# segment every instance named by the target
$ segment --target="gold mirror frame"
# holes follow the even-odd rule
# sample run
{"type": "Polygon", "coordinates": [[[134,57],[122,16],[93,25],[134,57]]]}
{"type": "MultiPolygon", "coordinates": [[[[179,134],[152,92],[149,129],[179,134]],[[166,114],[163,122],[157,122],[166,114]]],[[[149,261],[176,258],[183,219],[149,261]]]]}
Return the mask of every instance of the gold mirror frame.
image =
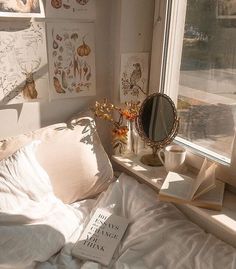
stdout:
{"type": "Polygon", "coordinates": [[[157,151],[171,143],[177,134],[179,126],[179,120],[177,116],[177,111],[174,103],[171,99],[170,97],[165,94],[161,93],[155,93],[153,94],[148,96],[143,102],[140,108],[138,116],[135,123],[136,124],[136,128],[140,137],[144,140],[146,144],[152,148],[152,154],[147,154],[142,156],[140,161],[146,165],[153,166],[162,166],[162,164],[157,154],[157,151]],[[142,120],[142,116],[144,109],[145,105],[155,96],[160,96],[166,98],[169,103],[173,109],[174,121],[172,128],[167,137],[166,136],[163,140],[157,141],[155,141],[149,138],[145,133],[143,127],[142,120]]]}

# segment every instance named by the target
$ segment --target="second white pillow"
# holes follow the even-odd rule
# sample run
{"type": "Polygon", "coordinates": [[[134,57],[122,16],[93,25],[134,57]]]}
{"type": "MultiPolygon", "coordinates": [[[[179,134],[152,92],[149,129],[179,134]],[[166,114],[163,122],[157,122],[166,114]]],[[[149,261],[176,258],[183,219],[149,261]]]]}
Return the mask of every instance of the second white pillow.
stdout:
{"type": "Polygon", "coordinates": [[[34,153],[40,141],[34,141],[17,151],[12,155],[7,158],[0,161],[0,210],[3,212],[14,212],[18,211],[24,207],[28,200],[37,201],[44,199],[48,195],[52,196],[53,192],[51,184],[49,178],[47,174],[44,170],[38,163],[35,157],[34,153]]]}

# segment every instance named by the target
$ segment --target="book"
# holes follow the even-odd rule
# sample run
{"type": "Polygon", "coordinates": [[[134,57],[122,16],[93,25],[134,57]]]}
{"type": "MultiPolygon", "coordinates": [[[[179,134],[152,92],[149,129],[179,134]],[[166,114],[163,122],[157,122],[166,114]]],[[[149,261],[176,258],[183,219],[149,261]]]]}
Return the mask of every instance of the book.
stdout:
{"type": "Polygon", "coordinates": [[[216,164],[213,164],[208,167],[207,161],[205,160],[197,177],[195,178],[173,172],[169,172],[160,190],[159,195],[159,199],[163,201],[167,201],[177,203],[188,203],[192,205],[209,209],[218,210],[222,209],[225,184],[215,178],[215,174],[216,164]]]}
{"type": "Polygon", "coordinates": [[[103,265],[108,266],[111,261],[115,251],[123,236],[127,228],[129,222],[127,218],[116,215],[104,209],[98,208],[95,212],[87,225],[81,235],[78,241],[77,241],[72,249],[72,255],[79,258],[84,259],[91,260],[102,264],[103,265]]]}

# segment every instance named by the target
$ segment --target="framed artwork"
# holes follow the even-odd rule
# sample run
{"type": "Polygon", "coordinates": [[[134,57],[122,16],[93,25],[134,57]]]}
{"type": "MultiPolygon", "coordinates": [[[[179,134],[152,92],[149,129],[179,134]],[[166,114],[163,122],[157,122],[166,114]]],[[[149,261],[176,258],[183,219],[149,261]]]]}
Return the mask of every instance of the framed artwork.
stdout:
{"type": "Polygon", "coordinates": [[[46,16],[52,18],[61,18],[76,19],[80,19],[95,20],[96,16],[96,4],[95,0],[50,0],[52,1],[47,1],[46,6],[46,16]]]}
{"type": "Polygon", "coordinates": [[[217,3],[216,13],[216,17],[220,19],[236,19],[236,0],[218,0],[217,3]]]}
{"type": "Polygon", "coordinates": [[[129,101],[141,101],[145,99],[148,93],[148,80],[149,68],[148,63],[149,57],[149,53],[126,53],[121,55],[121,62],[120,85],[120,99],[122,103],[129,101]]]}
{"type": "Polygon", "coordinates": [[[45,24],[42,22],[18,22],[16,25],[11,22],[1,22],[0,27],[0,104],[13,104],[26,102],[43,101],[48,99],[48,73],[47,58],[45,34],[45,24]]]}
{"type": "Polygon", "coordinates": [[[71,98],[83,96],[92,96],[96,94],[95,87],[96,78],[95,69],[95,52],[94,29],[94,23],[76,23],[65,22],[61,23],[47,23],[48,48],[49,62],[50,86],[50,95],[52,99],[71,98]]]}
{"type": "Polygon", "coordinates": [[[0,0],[0,17],[44,17],[45,15],[44,9],[43,0],[0,0]]]}

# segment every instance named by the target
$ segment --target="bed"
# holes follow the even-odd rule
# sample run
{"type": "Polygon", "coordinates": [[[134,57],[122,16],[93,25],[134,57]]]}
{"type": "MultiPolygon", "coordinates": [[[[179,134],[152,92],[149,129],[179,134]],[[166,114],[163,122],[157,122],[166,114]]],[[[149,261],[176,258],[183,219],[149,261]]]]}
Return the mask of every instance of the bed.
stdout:
{"type": "Polygon", "coordinates": [[[140,184],[133,178],[125,174],[117,178],[113,176],[112,166],[102,146],[96,130],[96,126],[91,114],[87,112],[76,115],[66,123],[57,124],[26,134],[2,140],[0,146],[0,269],[10,268],[23,269],[33,268],[42,269],[87,269],[106,268],[95,262],[78,260],[71,255],[71,249],[79,237],[89,219],[97,208],[105,208],[119,215],[127,217],[130,223],[124,237],[115,253],[109,268],[120,269],[191,268],[207,269],[236,268],[236,250],[231,246],[204,231],[185,217],[173,204],[160,202],[157,193],[144,184],[140,184]]]}

